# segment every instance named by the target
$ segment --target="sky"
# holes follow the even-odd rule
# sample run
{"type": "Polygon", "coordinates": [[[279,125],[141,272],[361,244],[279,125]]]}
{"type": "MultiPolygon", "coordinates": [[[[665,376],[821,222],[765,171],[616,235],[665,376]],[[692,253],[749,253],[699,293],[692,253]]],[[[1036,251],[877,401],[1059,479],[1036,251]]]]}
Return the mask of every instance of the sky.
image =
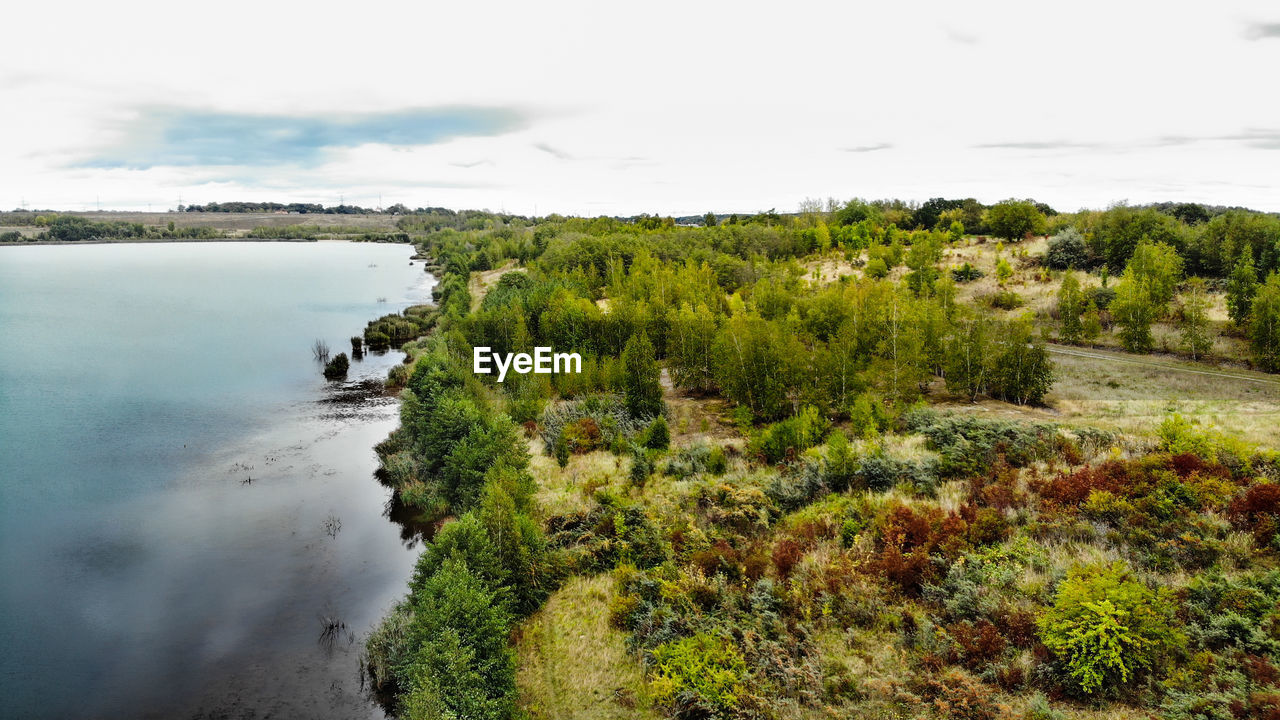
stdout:
{"type": "Polygon", "coordinates": [[[542,2],[288,3],[50,2],[7,5],[0,63],[0,208],[163,210],[179,205],[243,200],[473,208],[542,215],[793,211],[806,199],[974,197],[984,202],[1027,196],[1067,211],[1122,202],[1193,201],[1280,211],[1280,4],[1268,1],[884,2],[542,2]]]}

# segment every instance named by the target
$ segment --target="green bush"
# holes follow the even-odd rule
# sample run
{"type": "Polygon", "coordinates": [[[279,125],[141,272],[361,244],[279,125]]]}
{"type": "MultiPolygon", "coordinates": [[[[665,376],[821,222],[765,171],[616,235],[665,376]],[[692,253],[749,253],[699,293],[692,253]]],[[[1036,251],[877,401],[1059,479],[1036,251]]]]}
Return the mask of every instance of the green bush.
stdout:
{"type": "Polygon", "coordinates": [[[325,378],[332,380],[345,378],[348,372],[350,363],[346,353],[340,353],[327,363],[324,368],[323,373],[325,378]]]}
{"type": "Polygon", "coordinates": [[[691,637],[662,644],[653,651],[653,677],[650,688],[657,703],[672,705],[681,714],[721,716],[734,709],[744,691],[747,669],[746,663],[735,647],[708,634],[700,633],[691,637]]]}
{"type": "Polygon", "coordinates": [[[1065,666],[1073,688],[1086,694],[1118,688],[1158,669],[1168,654],[1185,642],[1175,623],[1172,606],[1165,592],[1157,593],[1138,581],[1124,563],[1073,568],[1058,588],[1053,606],[1044,613],[1039,621],[1041,639],[1065,666]]]}
{"type": "Polygon", "coordinates": [[[984,277],[985,273],[978,269],[968,262],[966,262],[958,268],[952,268],[951,271],[952,278],[958,283],[965,283],[972,282],[984,277]]]}
{"type": "Polygon", "coordinates": [[[1006,310],[1012,310],[1021,307],[1025,304],[1025,299],[1019,294],[1011,290],[1001,290],[985,298],[988,304],[994,308],[1006,310]]]}
{"type": "Polygon", "coordinates": [[[770,464],[778,463],[792,458],[799,453],[822,442],[831,424],[826,418],[821,416],[816,408],[807,405],[799,414],[768,426],[751,439],[748,450],[770,464]]]}
{"type": "Polygon", "coordinates": [[[649,449],[658,450],[667,450],[670,446],[670,431],[666,420],[662,415],[658,415],[649,426],[645,433],[644,442],[644,446],[649,449]]]}

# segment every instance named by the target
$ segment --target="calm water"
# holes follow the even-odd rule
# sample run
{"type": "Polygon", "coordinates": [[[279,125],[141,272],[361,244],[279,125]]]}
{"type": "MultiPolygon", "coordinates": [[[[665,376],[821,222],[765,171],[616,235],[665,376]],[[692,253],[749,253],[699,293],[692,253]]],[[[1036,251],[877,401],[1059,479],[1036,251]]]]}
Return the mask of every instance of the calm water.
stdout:
{"type": "Polygon", "coordinates": [[[389,493],[371,478],[377,462],[370,448],[396,424],[396,401],[361,389],[360,379],[380,379],[403,356],[395,352],[354,363],[347,383],[325,383],[309,347],[321,337],[338,353],[369,319],[428,299],[431,280],[406,246],[338,243],[195,243],[0,248],[0,665],[4,716],[31,718],[202,717],[382,717],[361,692],[357,658],[362,636],[403,589],[416,555],[382,511],[389,493]],[[337,633],[322,633],[330,619],[341,624],[337,633]]]}

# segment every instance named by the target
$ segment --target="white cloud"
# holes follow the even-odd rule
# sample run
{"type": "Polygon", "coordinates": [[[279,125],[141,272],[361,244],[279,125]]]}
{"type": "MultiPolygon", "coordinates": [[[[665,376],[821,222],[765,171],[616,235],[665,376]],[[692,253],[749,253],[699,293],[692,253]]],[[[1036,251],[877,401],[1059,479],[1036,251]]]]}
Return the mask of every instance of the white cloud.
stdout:
{"type": "Polygon", "coordinates": [[[543,3],[393,3],[278,5],[236,0],[218,5],[30,3],[6,10],[10,27],[45,27],[56,16],[56,31],[12,33],[0,62],[0,88],[7,110],[0,119],[0,206],[82,207],[99,197],[108,208],[241,199],[376,203],[500,208],[517,211],[600,213],[738,211],[793,208],[805,197],[827,197],[1033,196],[1062,208],[1105,205],[1113,200],[1196,200],[1280,210],[1279,98],[1257,86],[1257,77],[1280,60],[1280,43],[1250,40],[1275,22],[1258,2],[1127,4],[1095,0],[1050,6],[1011,2],[882,4],[799,2],[781,6],[659,1],[622,7],[578,0],[543,3]],[[525,129],[414,146],[355,144],[325,151],[322,163],[248,167],[75,168],[76,160],[137,135],[137,109],[156,106],[238,115],[324,116],[450,106],[521,107],[533,118],[525,129]]]}

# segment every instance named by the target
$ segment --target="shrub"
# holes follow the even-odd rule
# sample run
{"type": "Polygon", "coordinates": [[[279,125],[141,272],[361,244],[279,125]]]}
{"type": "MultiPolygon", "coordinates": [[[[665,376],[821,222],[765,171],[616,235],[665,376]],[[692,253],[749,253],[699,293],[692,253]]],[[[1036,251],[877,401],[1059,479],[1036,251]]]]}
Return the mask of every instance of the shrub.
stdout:
{"type": "Polygon", "coordinates": [[[889,266],[883,258],[879,257],[873,257],[867,262],[864,272],[866,277],[878,279],[886,277],[889,273],[889,266]]]}
{"type": "Polygon", "coordinates": [[[989,305],[994,308],[1006,310],[1012,310],[1021,307],[1025,304],[1024,298],[1016,292],[1011,290],[1001,290],[993,294],[987,296],[986,300],[989,305]]]}
{"type": "Polygon", "coordinates": [[[670,446],[670,433],[666,419],[662,415],[658,415],[649,426],[645,432],[644,447],[655,450],[667,450],[670,446]]]}
{"type": "Polygon", "coordinates": [[[680,714],[720,716],[733,710],[744,692],[743,682],[746,678],[747,666],[741,655],[735,647],[706,633],[699,633],[693,636],[660,645],[653,652],[653,678],[650,686],[655,701],[672,706],[680,714]]]}
{"type": "Polygon", "coordinates": [[[728,463],[723,447],[715,446],[709,453],[706,463],[706,471],[714,475],[722,475],[727,471],[728,463]]]}
{"type": "Polygon", "coordinates": [[[1079,231],[1074,228],[1068,228],[1050,238],[1046,254],[1045,261],[1048,267],[1059,270],[1082,269],[1089,267],[1090,259],[1084,238],[1079,231]]]}
{"type": "Polygon", "coordinates": [[[769,426],[753,437],[749,445],[749,450],[768,463],[778,463],[792,458],[800,452],[819,443],[826,434],[830,424],[828,420],[820,415],[816,408],[808,405],[797,415],[769,426]]]}
{"type": "Polygon", "coordinates": [[[968,262],[966,262],[958,268],[952,268],[951,273],[953,279],[958,283],[966,283],[975,281],[985,276],[985,273],[973,266],[968,262]]]}
{"type": "Polygon", "coordinates": [[[1136,579],[1126,565],[1118,563],[1073,568],[1057,589],[1054,604],[1041,618],[1039,624],[1042,641],[1064,664],[1074,688],[1086,694],[1118,687],[1156,669],[1167,654],[1184,642],[1174,623],[1173,610],[1166,594],[1154,592],[1136,579]]]}
{"type": "Polygon", "coordinates": [[[332,380],[345,378],[349,369],[349,359],[346,353],[340,353],[325,365],[323,372],[325,378],[332,380]]]}

